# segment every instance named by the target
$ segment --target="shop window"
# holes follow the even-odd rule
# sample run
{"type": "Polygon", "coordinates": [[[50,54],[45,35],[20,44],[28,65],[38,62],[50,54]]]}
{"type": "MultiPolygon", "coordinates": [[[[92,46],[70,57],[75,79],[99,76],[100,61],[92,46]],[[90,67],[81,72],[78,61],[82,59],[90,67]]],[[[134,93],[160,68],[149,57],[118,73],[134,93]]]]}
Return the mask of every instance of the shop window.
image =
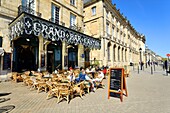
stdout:
{"type": "Polygon", "coordinates": [[[11,69],[11,53],[6,53],[4,54],[3,63],[3,70],[11,69]]]}

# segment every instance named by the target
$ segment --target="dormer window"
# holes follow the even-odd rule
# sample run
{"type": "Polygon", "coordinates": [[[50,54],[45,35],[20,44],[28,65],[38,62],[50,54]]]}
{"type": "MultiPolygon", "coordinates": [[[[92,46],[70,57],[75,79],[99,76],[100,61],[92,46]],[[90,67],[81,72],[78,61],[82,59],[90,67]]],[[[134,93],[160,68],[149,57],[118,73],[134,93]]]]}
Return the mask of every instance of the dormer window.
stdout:
{"type": "Polygon", "coordinates": [[[76,0],[70,0],[70,4],[74,6],[76,6],[76,0]]]}
{"type": "Polygon", "coordinates": [[[92,8],[92,16],[96,15],[96,6],[95,6],[93,7],[92,8]]]}

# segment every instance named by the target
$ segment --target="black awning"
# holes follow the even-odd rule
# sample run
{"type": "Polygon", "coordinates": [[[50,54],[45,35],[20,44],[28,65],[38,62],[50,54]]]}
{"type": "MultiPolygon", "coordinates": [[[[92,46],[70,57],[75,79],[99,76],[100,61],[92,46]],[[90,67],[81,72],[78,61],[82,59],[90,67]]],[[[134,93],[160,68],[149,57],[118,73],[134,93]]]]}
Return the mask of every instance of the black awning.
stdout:
{"type": "Polygon", "coordinates": [[[10,34],[10,39],[13,40],[18,37],[25,34],[27,35],[31,35],[32,34],[36,36],[40,36],[40,35],[44,38],[48,40],[55,41],[60,41],[58,40],[65,41],[69,44],[81,44],[87,47],[94,49],[100,49],[101,47],[101,40],[97,39],[79,32],[76,31],[65,27],[51,22],[35,16],[30,14],[28,14],[24,12],[13,21],[9,24],[10,34]]]}

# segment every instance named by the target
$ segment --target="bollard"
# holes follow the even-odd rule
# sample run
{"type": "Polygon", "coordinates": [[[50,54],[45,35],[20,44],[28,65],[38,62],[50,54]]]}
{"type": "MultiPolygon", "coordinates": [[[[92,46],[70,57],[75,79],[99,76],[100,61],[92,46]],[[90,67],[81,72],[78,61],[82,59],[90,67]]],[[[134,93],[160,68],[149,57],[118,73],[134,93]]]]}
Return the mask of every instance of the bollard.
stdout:
{"type": "Polygon", "coordinates": [[[155,63],[154,65],[154,72],[155,70],[155,63]]]}
{"type": "Polygon", "coordinates": [[[138,75],[139,73],[139,65],[138,67],[138,75]]]}
{"type": "Polygon", "coordinates": [[[151,65],[151,74],[153,74],[153,70],[151,65]]]}

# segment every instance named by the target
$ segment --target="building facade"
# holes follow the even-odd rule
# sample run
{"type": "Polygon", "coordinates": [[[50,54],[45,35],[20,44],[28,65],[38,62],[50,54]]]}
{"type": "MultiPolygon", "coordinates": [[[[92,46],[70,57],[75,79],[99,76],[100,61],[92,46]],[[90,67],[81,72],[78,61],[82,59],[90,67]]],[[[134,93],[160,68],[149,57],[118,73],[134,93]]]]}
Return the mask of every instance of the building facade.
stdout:
{"type": "MultiPolygon", "coordinates": [[[[12,69],[12,71],[38,70],[47,70],[50,72],[54,71],[56,68],[63,69],[67,69],[70,67],[74,68],[84,66],[89,63],[89,54],[91,49],[100,49],[101,45],[100,40],[84,34],[84,30],[83,17],[84,19],[83,10],[83,0],[42,0],[44,1],[36,0],[19,0],[13,4],[14,16],[8,23],[6,26],[9,27],[9,33],[6,39],[7,42],[3,41],[3,42],[9,49],[10,54],[10,58],[8,58],[8,62],[11,62],[11,66],[7,66],[12,69]]],[[[9,0],[5,1],[9,4],[14,3],[9,0]]]]}
{"type": "Polygon", "coordinates": [[[11,45],[9,38],[9,31],[8,26],[11,21],[17,16],[17,10],[18,12],[17,8],[20,1],[21,0],[15,0],[17,1],[13,2],[10,0],[1,0],[0,3],[0,26],[1,24],[0,29],[0,72],[1,74],[5,74],[6,72],[11,70],[11,60],[12,62],[11,57],[12,54],[11,49],[13,49],[9,46],[11,45]]]}
{"type": "Polygon", "coordinates": [[[100,67],[102,65],[111,67],[114,66],[121,66],[128,65],[131,63],[139,64],[138,63],[145,60],[145,53],[144,55],[145,47],[145,36],[137,32],[130,23],[130,21],[122,14],[121,14],[119,9],[117,9],[115,4],[113,5],[111,1],[112,0],[85,0],[84,3],[84,23],[85,33],[96,38],[99,38],[101,41],[101,49],[99,50],[92,50],[90,53],[90,59],[92,62],[95,57],[100,63],[100,67]]]}

